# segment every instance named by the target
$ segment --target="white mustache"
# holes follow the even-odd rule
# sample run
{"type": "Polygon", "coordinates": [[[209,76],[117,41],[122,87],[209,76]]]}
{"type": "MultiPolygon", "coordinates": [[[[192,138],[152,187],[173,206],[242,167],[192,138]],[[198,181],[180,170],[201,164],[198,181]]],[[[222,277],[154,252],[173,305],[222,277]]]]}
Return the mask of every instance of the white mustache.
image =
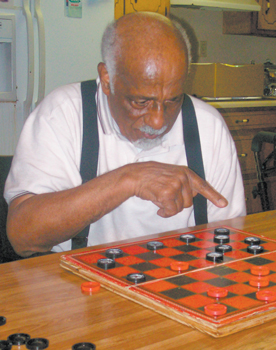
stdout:
{"type": "Polygon", "coordinates": [[[150,135],[160,135],[167,129],[167,125],[163,126],[161,129],[157,130],[147,125],[145,125],[139,128],[140,131],[150,135]]]}

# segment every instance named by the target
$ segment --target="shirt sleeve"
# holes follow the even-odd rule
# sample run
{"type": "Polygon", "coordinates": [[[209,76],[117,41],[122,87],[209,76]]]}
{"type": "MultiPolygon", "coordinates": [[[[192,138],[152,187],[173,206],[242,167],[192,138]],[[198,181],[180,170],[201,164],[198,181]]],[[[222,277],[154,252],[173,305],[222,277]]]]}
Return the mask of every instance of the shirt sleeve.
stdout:
{"type": "Polygon", "coordinates": [[[79,172],[81,151],[82,135],[82,107],[80,89],[79,84],[72,84],[58,89],[49,94],[27,119],[23,128],[14,156],[10,172],[6,182],[4,195],[6,200],[9,204],[13,198],[29,193],[39,194],[53,192],[63,190],[77,186],[81,184],[81,178],[79,172]]]}

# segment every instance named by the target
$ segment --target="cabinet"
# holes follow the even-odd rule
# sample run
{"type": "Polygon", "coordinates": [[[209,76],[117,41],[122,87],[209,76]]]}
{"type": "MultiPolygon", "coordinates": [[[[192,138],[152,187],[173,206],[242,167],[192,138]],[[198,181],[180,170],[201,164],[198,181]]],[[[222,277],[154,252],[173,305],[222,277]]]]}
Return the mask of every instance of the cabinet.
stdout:
{"type": "Polygon", "coordinates": [[[261,6],[261,11],[257,12],[241,12],[227,11],[223,13],[223,34],[251,35],[260,36],[267,36],[276,37],[276,0],[257,0],[261,6]]]}
{"type": "MultiPolygon", "coordinates": [[[[258,183],[254,157],[251,147],[252,138],[256,135],[259,130],[276,132],[276,107],[259,107],[257,108],[218,108],[218,109],[224,118],[228,126],[236,145],[242,172],[244,183],[247,208],[247,213],[250,214],[263,211],[262,210],[260,198],[258,195],[254,200],[252,192],[254,188],[258,183]]],[[[276,172],[274,176],[268,177],[266,180],[268,187],[269,198],[271,205],[271,209],[276,209],[276,172]]],[[[272,145],[268,144],[263,144],[262,152],[262,156],[265,157],[272,151],[272,145]]]]}
{"type": "Polygon", "coordinates": [[[117,19],[126,14],[136,12],[143,11],[156,12],[162,14],[166,16],[169,14],[170,8],[170,0],[149,0],[151,1],[145,0],[115,0],[114,3],[115,19],[117,19]]]}

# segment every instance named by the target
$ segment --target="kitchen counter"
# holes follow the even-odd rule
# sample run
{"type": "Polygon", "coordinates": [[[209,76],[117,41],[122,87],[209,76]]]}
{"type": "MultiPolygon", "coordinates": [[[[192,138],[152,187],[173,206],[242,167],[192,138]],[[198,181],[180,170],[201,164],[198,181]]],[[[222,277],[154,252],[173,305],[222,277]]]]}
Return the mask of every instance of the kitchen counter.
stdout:
{"type": "Polygon", "coordinates": [[[204,101],[218,109],[221,108],[253,108],[272,107],[276,107],[276,98],[267,98],[267,99],[237,100],[227,100],[211,101],[206,100],[204,101]]]}

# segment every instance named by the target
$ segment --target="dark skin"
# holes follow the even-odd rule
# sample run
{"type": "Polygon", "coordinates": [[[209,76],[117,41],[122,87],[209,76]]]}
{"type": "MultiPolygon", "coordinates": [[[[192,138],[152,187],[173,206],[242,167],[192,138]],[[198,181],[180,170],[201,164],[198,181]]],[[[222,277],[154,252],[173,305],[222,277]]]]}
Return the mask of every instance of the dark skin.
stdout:
{"type": "MultiPolygon", "coordinates": [[[[153,202],[157,207],[157,214],[165,218],[170,217],[191,206],[195,195],[199,192],[221,209],[227,205],[226,199],[217,192],[205,181],[200,178],[187,167],[151,162],[129,164],[100,176],[78,187],[58,192],[37,195],[27,194],[13,200],[9,208],[7,227],[8,236],[16,252],[25,257],[37,252],[49,251],[53,246],[73,237],[89,224],[95,222],[131,197],[135,196],[153,202]]],[[[169,21],[162,16],[150,14],[135,14],[122,18],[118,23],[117,30],[122,41],[114,82],[114,92],[110,87],[110,78],[104,63],[97,65],[103,91],[107,97],[111,113],[118,125],[122,134],[131,142],[141,138],[155,138],[138,129],[146,124],[156,130],[166,126],[165,134],[171,129],[179,113],[183,101],[184,85],[187,73],[187,57],[186,48],[176,35],[169,21]],[[141,32],[141,28],[148,28],[148,33],[141,32]]]]}

